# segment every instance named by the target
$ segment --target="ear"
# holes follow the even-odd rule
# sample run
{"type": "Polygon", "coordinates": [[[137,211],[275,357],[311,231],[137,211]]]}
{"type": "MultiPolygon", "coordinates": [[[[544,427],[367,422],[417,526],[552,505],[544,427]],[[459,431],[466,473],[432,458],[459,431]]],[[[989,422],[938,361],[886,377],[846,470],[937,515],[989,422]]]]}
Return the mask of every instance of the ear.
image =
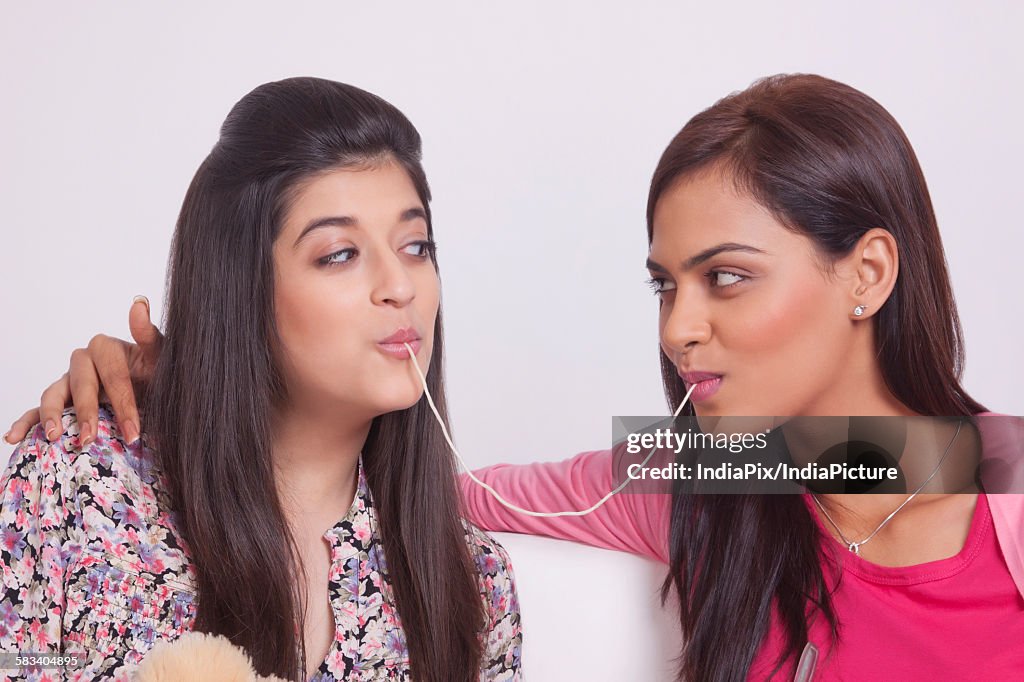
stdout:
{"type": "Polygon", "coordinates": [[[889,231],[882,228],[872,228],[861,237],[850,253],[838,265],[843,275],[843,281],[849,282],[849,315],[851,319],[865,319],[875,314],[890,296],[897,279],[899,268],[899,253],[895,239],[889,231]],[[855,313],[857,309],[861,310],[861,314],[855,313]]]}

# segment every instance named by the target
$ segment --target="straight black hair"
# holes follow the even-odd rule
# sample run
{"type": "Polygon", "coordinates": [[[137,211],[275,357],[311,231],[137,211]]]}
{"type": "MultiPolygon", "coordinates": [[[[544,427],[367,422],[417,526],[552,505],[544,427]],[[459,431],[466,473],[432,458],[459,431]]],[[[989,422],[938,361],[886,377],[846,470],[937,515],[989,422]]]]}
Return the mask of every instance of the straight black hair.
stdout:
{"type": "MultiPolygon", "coordinates": [[[[241,99],[228,114],[217,142],[189,186],[176,227],[168,274],[164,345],[146,401],[147,423],[160,465],[168,477],[172,504],[197,577],[197,630],[224,635],[248,652],[260,674],[302,679],[305,661],[297,587],[302,567],[276,491],[270,448],[270,417],[275,401],[286,398],[273,350],[276,339],[272,249],[296,187],[304,180],[329,170],[395,162],[407,171],[426,210],[429,237],[433,232],[419,133],[399,110],[380,98],[352,86],[316,78],[293,78],[261,85],[241,99]]],[[[422,399],[414,407],[375,418],[363,450],[364,469],[378,515],[387,571],[406,639],[413,677],[428,682],[470,681],[479,677],[484,611],[459,512],[455,464],[428,406],[422,399]]],[[[427,382],[442,417],[447,421],[443,373],[443,334],[439,310],[427,382]]]]}
{"type": "MultiPolygon", "coordinates": [[[[677,183],[717,163],[730,174],[737,188],[755,199],[787,227],[813,240],[832,259],[847,255],[866,230],[879,227],[890,231],[898,244],[900,271],[893,293],[874,317],[877,355],[886,384],[895,397],[919,415],[962,416],[985,410],[959,384],[963,363],[962,333],[951,289],[939,232],[924,177],[909,141],[894,118],[874,100],[850,86],[816,75],[780,75],[759,80],[747,89],[726,97],[692,118],[668,145],[653,173],[647,207],[648,240],[653,239],[655,208],[660,197],[677,183]]],[[[662,590],[663,600],[674,586],[680,596],[684,642],[680,678],[693,682],[738,682],[744,679],[768,629],[771,610],[776,609],[788,643],[777,666],[797,657],[807,642],[809,618],[825,618],[835,639],[839,631],[822,566],[823,538],[803,500],[795,496],[722,495],[676,495],[673,499],[670,538],[670,568],[662,590]]],[[[673,411],[685,395],[685,386],[668,356],[660,355],[665,392],[673,411]]]]}

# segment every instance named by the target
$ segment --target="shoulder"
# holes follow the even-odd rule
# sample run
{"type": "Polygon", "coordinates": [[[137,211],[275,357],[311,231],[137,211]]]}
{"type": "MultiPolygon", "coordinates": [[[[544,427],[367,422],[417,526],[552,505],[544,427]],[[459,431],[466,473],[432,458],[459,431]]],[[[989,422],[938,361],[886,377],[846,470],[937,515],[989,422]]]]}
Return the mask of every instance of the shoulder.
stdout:
{"type": "Polygon", "coordinates": [[[481,591],[488,603],[492,618],[503,613],[513,612],[518,613],[519,607],[514,575],[511,560],[505,548],[489,534],[468,522],[464,521],[465,536],[474,560],[481,591]]]}
{"type": "Polygon", "coordinates": [[[510,681],[520,679],[522,638],[520,607],[510,558],[504,547],[486,532],[464,521],[466,535],[476,566],[480,591],[487,613],[487,626],[484,635],[484,656],[481,679],[510,681]]]}
{"type": "Polygon", "coordinates": [[[46,439],[42,425],[36,425],[13,453],[5,472],[5,477],[52,477],[63,483],[71,482],[78,488],[77,493],[87,493],[94,488],[110,487],[128,495],[143,493],[145,487],[156,482],[157,476],[154,454],[139,441],[133,444],[127,443],[120,431],[109,408],[100,405],[96,439],[83,448],[80,437],[80,425],[73,407],[66,409],[61,416],[60,435],[51,442],[46,439]]]}
{"type": "Polygon", "coordinates": [[[512,575],[511,561],[505,548],[488,533],[469,522],[464,520],[463,524],[466,540],[472,556],[476,558],[477,567],[482,575],[494,575],[500,573],[512,575]]]}
{"type": "Polygon", "coordinates": [[[174,555],[179,564],[177,540],[163,483],[157,468],[155,454],[140,441],[130,445],[122,435],[108,406],[100,406],[95,441],[82,447],[79,422],[73,409],[65,410],[61,418],[60,435],[51,442],[46,439],[42,426],[37,425],[15,451],[4,474],[4,509],[15,502],[14,489],[30,484],[38,492],[39,508],[58,507],[65,511],[60,520],[86,560],[106,561],[121,559],[126,568],[143,571],[152,559],[161,568],[174,555]]]}
{"type": "Polygon", "coordinates": [[[45,438],[42,426],[36,425],[12,452],[0,477],[0,564],[7,564],[11,558],[21,560],[25,552],[33,546],[60,545],[66,540],[67,530],[75,515],[74,486],[69,453],[63,451],[58,443],[51,443],[45,438]]]}

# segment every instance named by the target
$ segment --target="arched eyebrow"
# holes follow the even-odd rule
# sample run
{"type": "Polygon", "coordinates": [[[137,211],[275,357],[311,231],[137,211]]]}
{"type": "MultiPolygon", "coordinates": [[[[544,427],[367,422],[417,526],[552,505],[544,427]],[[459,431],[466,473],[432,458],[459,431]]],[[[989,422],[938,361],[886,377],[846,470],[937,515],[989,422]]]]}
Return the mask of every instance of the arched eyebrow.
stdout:
{"type": "MultiPolygon", "coordinates": [[[[358,221],[354,216],[330,216],[313,219],[302,231],[293,244],[293,248],[296,248],[303,239],[311,232],[317,229],[325,227],[358,227],[358,221]]],[[[419,219],[426,221],[426,213],[424,209],[420,207],[408,208],[400,214],[398,221],[400,223],[408,222],[419,219]]]]}
{"type": "MultiPolygon", "coordinates": [[[[726,242],[706,249],[682,262],[681,267],[682,271],[688,271],[700,265],[718,254],[726,252],[739,252],[759,254],[765,254],[766,252],[753,246],[732,242],[726,242]]],[[[647,269],[653,271],[668,273],[668,269],[649,258],[645,261],[647,269]]]]}

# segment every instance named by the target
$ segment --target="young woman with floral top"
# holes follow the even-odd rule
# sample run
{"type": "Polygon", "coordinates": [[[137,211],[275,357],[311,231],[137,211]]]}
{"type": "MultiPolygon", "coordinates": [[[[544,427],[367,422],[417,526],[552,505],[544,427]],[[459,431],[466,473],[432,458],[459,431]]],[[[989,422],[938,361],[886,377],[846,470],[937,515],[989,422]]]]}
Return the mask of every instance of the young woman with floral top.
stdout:
{"type": "Polygon", "coordinates": [[[169,272],[165,341],[144,406],[145,437],[140,439],[138,421],[117,426],[107,408],[37,426],[18,447],[0,480],[0,652],[76,654],[80,662],[61,671],[24,669],[26,679],[125,679],[156,642],[195,629],[224,635],[251,655],[258,672],[298,680],[519,680],[521,638],[517,598],[508,557],[497,542],[461,519],[453,460],[408,359],[409,347],[427,371],[427,386],[444,415],[441,318],[429,198],[417,131],[398,110],[372,94],[333,81],[299,78],[261,85],[236,104],[187,192],[174,235],[169,272]]]}

